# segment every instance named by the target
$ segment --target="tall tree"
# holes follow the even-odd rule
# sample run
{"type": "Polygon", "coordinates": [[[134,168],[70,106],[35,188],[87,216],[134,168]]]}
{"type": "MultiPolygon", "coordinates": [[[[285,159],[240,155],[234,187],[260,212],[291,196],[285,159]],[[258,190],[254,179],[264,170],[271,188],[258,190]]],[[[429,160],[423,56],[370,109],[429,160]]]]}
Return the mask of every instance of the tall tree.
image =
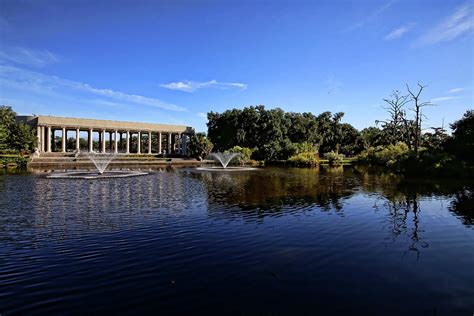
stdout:
{"type": "Polygon", "coordinates": [[[452,134],[453,138],[449,147],[450,151],[454,153],[460,159],[467,162],[474,163],[474,110],[468,110],[460,120],[454,122],[451,126],[453,132],[452,134]]]}
{"type": "Polygon", "coordinates": [[[418,81],[417,86],[419,91],[412,91],[407,83],[406,85],[409,93],[411,100],[414,104],[415,120],[414,144],[414,148],[416,155],[419,149],[421,137],[422,108],[428,106],[433,105],[428,101],[423,102],[420,100],[423,89],[427,87],[422,85],[418,81]]]}
{"type": "Polygon", "coordinates": [[[377,120],[376,123],[377,124],[381,123],[384,133],[385,133],[389,143],[394,144],[401,141],[406,142],[410,149],[411,146],[410,127],[411,125],[409,121],[406,117],[406,112],[404,109],[405,105],[410,102],[409,95],[402,95],[399,90],[394,90],[390,96],[391,97],[383,100],[386,105],[382,107],[387,111],[390,117],[386,120],[377,120]]]}

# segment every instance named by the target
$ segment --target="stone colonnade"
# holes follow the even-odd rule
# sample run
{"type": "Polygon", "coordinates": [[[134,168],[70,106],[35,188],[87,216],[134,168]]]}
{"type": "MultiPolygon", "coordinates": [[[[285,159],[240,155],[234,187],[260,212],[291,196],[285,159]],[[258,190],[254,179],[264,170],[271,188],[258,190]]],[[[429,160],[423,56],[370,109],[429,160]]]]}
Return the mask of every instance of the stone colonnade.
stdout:
{"type": "Polygon", "coordinates": [[[38,153],[49,153],[55,151],[53,147],[55,144],[55,131],[61,130],[61,145],[60,152],[65,153],[68,151],[79,151],[84,150],[80,144],[80,133],[86,131],[87,133],[87,146],[86,151],[90,152],[94,152],[94,132],[98,132],[98,148],[97,152],[111,152],[129,154],[129,153],[144,154],[179,154],[186,155],[189,135],[186,133],[181,133],[162,131],[157,132],[153,131],[133,130],[115,130],[87,128],[76,128],[37,125],[38,149],[38,153]],[[74,148],[67,148],[67,131],[74,131],[74,148]],[[136,135],[136,149],[131,153],[132,135],[136,135]],[[142,149],[142,138],[146,134],[146,147],[142,149]],[[106,134],[109,134],[109,148],[106,148],[106,134]],[[158,137],[155,143],[155,147],[153,147],[153,136],[158,137]],[[166,146],[163,146],[163,140],[166,140],[166,146]],[[168,136],[165,139],[164,135],[168,136]]]}
{"type": "Polygon", "coordinates": [[[37,125],[37,152],[41,153],[60,152],[65,153],[69,151],[80,151],[82,150],[90,152],[111,152],[127,154],[160,154],[173,155],[177,154],[186,155],[189,136],[189,134],[185,133],[166,131],[123,130],[113,129],[115,130],[92,128],[74,128],[65,126],[37,125]],[[87,144],[86,148],[81,148],[81,139],[80,135],[83,131],[87,132],[87,144]],[[57,143],[56,132],[61,131],[60,151],[55,148],[57,143]],[[69,141],[69,146],[67,146],[67,133],[73,131],[73,147],[69,141]],[[131,150],[132,136],[135,149],[134,147],[133,153],[131,150]],[[94,133],[98,133],[98,138],[94,138],[94,133]],[[94,143],[96,147],[94,151],[94,143]]]}

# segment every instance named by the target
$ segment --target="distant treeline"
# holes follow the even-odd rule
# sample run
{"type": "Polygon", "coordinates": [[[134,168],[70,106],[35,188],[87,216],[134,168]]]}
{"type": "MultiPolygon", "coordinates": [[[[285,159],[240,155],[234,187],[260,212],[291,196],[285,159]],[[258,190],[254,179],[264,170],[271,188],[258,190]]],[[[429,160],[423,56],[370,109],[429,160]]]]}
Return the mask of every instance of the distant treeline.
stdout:
{"type": "Polygon", "coordinates": [[[263,105],[227,110],[222,113],[208,112],[208,130],[207,139],[212,143],[213,151],[221,151],[232,150],[235,146],[252,149],[252,159],[266,161],[289,160],[296,155],[311,151],[316,152],[321,156],[327,153],[343,154],[347,157],[356,157],[360,161],[392,167],[397,170],[416,172],[423,169],[427,171],[452,169],[454,165],[460,174],[464,167],[472,169],[474,158],[474,110],[468,110],[461,119],[451,124],[452,133],[451,137],[443,127],[435,127],[425,130],[421,129],[421,112],[415,115],[413,119],[409,119],[402,103],[398,92],[394,92],[393,99],[386,100],[388,117],[377,121],[377,125],[359,131],[350,124],[341,122],[344,113],[323,112],[321,114],[286,112],[281,109],[266,109],[263,105]]]}
{"type": "Polygon", "coordinates": [[[223,151],[236,146],[246,147],[254,149],[253,158],[259,160],[285,160],[295,154],[301,146],[310,146],[322,153],[337,151],[348,156],[358,155],[365,147],[364,140],[359,131],[349,124],[340,122],[345,113],[339,112],[334,114],[327,112],[317,115],[310,113],[302,113],[286,112],[281,109],[266,109],[263,105],[247,107],[243,109],[234,109],[219,113],[212,112],[208,113],[208,138],[213,143],[215,151],[223,151]]]}

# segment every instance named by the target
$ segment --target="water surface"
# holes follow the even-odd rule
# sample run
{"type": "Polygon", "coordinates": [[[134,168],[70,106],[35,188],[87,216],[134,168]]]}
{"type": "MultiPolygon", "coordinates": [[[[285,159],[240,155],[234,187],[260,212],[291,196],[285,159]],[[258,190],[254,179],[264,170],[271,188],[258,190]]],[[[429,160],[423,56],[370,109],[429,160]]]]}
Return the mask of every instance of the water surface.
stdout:
{"type": "Polygon", "coordinates": [[[142,313],[183,314],[211,313],[226,314],[301,314],[382,315],[471,315],[474,311],[474,197],[472,184],[452,181],[405,180],[390,174],[370,173],[362,168],[270,169],[241,172],[199,172],[193,169],[155,170],[146,176],[120,179],[92,180],[47,179],[44,174],[4,174],[0,178],[0,315],[142,313]]]}

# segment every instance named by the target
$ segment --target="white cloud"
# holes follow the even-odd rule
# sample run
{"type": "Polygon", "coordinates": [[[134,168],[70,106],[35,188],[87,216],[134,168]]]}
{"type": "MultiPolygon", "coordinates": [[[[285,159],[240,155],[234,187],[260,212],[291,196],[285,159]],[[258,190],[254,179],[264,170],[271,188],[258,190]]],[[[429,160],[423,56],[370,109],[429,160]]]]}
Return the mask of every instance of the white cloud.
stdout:
{"type": "Polygon", "coordinates": [[[461,92],[465,90],[464,88],[454,88],[452,89],[451,90],[450,88],[449,93],[457,93],[461,92]]]}
{"type": "MultiPolygon", "coordinates": [[[[11,66],[0,65],[0,86],[2,86],[1,94],[3,94],[7,88],[45,95],[59,95],[76,94],[97,95],[118,101],[173,111],[185,111],[187,110],[176,105],[164,102],[158,99],[107,89],[101,89],[93,87],[85,83],[78,82],[27,70],[11,66]]],[[[78,98],[82,96],[78,95],[78,98]]]]}
{"type": "Polygon", "coordinates": [[[452,14],[446,17],[443,21],[423,35],[418,41],[415,45],[429,45],[437,43],[442,42],[453,40],[467,33],[472,30],[473,26],[472,6],[469,2],[456,8],[452,14]]]}
{"type": "Polygon", "coordinates": [[[197,116],[203,119],[207,119],[207,114],[203,112],[201,112],[197,114],[197,116]]]}
{"type": "Polygon", "coordinates": [[[191,93],[203,88],[218,88],[222,89],[235,88],[239,88],[243,90],[247,89],[247,85],[242,83],[224,82],[219,82],[215,80],[210,80],[212,81],[202,82],[189,81],[179,82],[174,82],[166,84],[160,84],[161,87],[166,88],[172,90],[178,90],[187,92],[191,93]]]}
{"type": "Polygon", "coordinates": [[[368,13],[365,17],[365,18],[358,22],[350,26],[343,31],[351,31],[359,28],[370,22],[376,18],[384,12],[389,8],[395,3],[399,0],[390,0],[380,7],[379,7],[373,11],[368,13]]]}
{"type": "Polygon", "coordinates": [[[411,29],[413,28],[414,24],[415,23],[410,23],[395,29],[384,37],[384,40],[388,41],[393,40],[400,38],[411,29]]]}
{"type": "Polygon", "coordinates": [[[430,100],[430,102],[440,102],[452,100],[457,99],[460,97],[446,96],[444,97],[438,97],[430,100]]]}
{"type": "Polygon", "coordinates": [[[12,63],[24,65],[39,68],[41,68],[49,64],[57,63],[61,60],[54,54],[46,50],[38,50],[30,49],[22,47],[7,47],[0,50],[0,63],[12,63]]]}

